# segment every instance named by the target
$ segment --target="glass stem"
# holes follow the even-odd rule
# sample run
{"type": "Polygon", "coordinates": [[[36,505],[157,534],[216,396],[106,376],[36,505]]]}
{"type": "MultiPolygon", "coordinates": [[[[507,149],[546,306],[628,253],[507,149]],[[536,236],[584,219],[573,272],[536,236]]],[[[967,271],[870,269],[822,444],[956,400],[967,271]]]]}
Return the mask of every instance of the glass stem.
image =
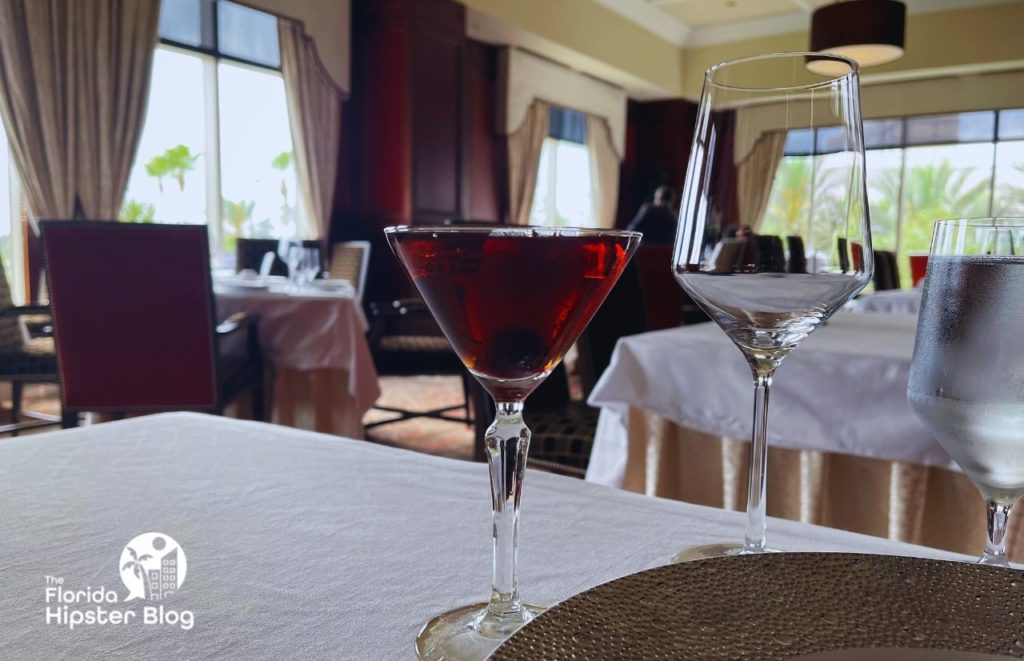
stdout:
{"type": "Polygon", "coordinates": [[[987,540],[985,549],[979,562],[982,564],[1008,567],[1005,549],[1005,535],[1011,506],[988,500],[987,504],[987,540]]]}
{"type": "Polygon", "coordinates": [[[488,429],[484,440],[489,468],[492,497],[493,573],[491,596],[487,614],[501,618],[517,617],[522,609],[516,576],[519,512],[523,478],[531,435],[522,418],[523,402],[515,402],[496,402],[497,416],[488,429]]]}
{"type": "Polygon", "coordinates": [[[754,381],[755,391],[752,440],[750,452],[749,467],[747,509],[747,521],[743,553],[760,553],[766,551],[766,489],[767,467],[767,429],[769,396],[774,366],[766,370],[757,365],[754,370],[754,381]]]}

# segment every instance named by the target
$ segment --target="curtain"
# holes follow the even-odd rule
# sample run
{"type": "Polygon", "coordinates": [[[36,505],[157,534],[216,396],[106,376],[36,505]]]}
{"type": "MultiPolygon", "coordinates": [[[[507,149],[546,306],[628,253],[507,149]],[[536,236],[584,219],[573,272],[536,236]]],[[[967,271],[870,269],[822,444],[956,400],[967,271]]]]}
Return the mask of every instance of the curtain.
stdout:
{"type": "Polygon", "coordinates": [[[587,133],[586,142],[590,156],[590,165],[594,204],[593,205],[598,228],[615,228],[619,185],[619,170],[620,158],[613,147],[609,126],[605,119],[587,114],[587,133]]]}
{"type": "Polygon", "coordinates": [[[511,224],[528,225],[537,178],[543,144],[548,133],[550,105],[536,99],[531,105],[522,123],[517,130],[508,136],[509,190],[509,220],[511,224]]]}
{"type": "Polygon", "coordinates": [[[762,134],[751,150],[737,165],[737,191],[740,225],[749,225],[755,232],[762,221],[769,199],[777,169],[782,157],[786,138],[786,132],[777,131],[762,134]]]}
{"type": "Polygon", "coordinates": [[[0,0],[0,113],[34,218],[79,218],[116,219],[142,129],[147,102],[160,5],[160,0],[0,0]]]}
{"type": "Polygon", "coordinates": [[[294,148],[297,177],[307,218],[307,225],[299,231],[306,238],[319,238],[324,244],[328,241],[340,146],[342,92],[336,88],[322,68],[314,42],[305,34],[301,23],[279,17],[278,23],[282,73],[285,84],[290,127],[294,148]]]}

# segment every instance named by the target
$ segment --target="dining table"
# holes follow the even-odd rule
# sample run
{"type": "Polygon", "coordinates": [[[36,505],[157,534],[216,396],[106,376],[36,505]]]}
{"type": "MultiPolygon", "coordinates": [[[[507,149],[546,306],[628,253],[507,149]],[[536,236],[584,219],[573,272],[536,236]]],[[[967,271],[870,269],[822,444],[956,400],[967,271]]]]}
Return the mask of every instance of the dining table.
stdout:
{"type": "MultiPolygon", "coordinates": [[[[281,426],[194,413],[167,413],[6,440],[0,446],[0,488],[2,543],[0,651],[9,659],[97,658],[270,659],[412,659],[417,631],[432,615],[488,596],[491,565],[490,495],[487,466],[281,426]],[[160,580],[142,590],[139,566],[160,580]]],[[[606,581],[665,564],[683,547],[742,537],[743,517],[736,512],[636,494],[572,478],[527,469],[522,502],[518,582],[524,599],[547,607],[606,581]]],[[[966,560],[949,552],[792,521],[769,520],[772,545],[784,551],[848,552],[966,560]]]]}
{"type": "MultiPolygon", "coordinates": [[[[768,512],[772,515],[967,553],[979,553],[985,537],[984,506],[979,493],[909,408],[906,391],[916,332],[916,315],[838,312],[785,358],[773,378],[769,413],[768,512]]],[[[745,508],[753,384],[750,369],[741,353],[716,324],[705,323],[620,338],[609,365],[591,393],[588,403],[601,409],[586,480],[645,494],[736,510],[745,508]]],[[[1024,559],[1024,507],[1012,515],[1008,536],[1011,558],[1024,559]]]]}
{"type": "Polygon", "coordinates": [[[366,338],[368,324],[361,305],[352,288],[340,283],[312,283],[300,288],[293,287],[284,278],[246,279],[220,277],[213,280],[218,319],[224,319],[236,313],[257,314],[261,349],[268,366],[269,394],[273,421],[294,427],[358,438],[363,436],[362,418],[381,394],[378,377],[366,338]]]}
{"type": "Polygon", "coordinates": [[[903,289],[882,290],[863,295],[847,303],[844,309],[851,312],[876,312],[894,314],[918,315],[922,299],[922,289],[915,288],[907,290],[903,289]]]}

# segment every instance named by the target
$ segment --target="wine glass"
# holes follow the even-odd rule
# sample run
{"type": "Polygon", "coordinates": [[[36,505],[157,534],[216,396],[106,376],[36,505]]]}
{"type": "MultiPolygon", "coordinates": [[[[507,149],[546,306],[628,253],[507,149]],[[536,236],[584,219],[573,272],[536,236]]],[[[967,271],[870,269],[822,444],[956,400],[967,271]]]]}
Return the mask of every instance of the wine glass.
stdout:
{"type": "Polygon", "coordinates": [[[301,247],[297,268],[297,280],[300,287],[306,286],[314,280],[318,274],[320,269],[320,254],[318,248],[301,247]]]}
{"type": "Polygon", "coordinates": [[[724,331],[746,357],[754,380],[754,414],[749,466],[746,533],[742,546],[717,544],[682,551],[674,561],[739,553],[766,552],[766,480],[768,399],[774,372],[784,358],[870,281],[873,265],[865,186],[865,165],[857,64],[848,58],[818,53],[780,53],[738,59],[713,66],[706,72],[685,184],[673,258],[673,274],[685,291],[724,331]],[[799,148],[810,154],[810,140],[816,140],[824,156],[785,156],[799,148]],[[828,75],[813,73],[806,65],[813,60],[815,71],[830,70],[828,75]]]}
{"type": "Polygon", "coordinates": [[[523,416],[524,401],[558,364],[612,288],[641,240],[637,232],[499,226],[495,228],[467,227],[392,227],[385,230],[389,243],[461,361],[495,400],[497,416],[484,437],[491,484],[493,555],[493,577],[490,601],[466,606],[435,617],[424,626],[415,644],[421,659],[481,659],[542,609],[521,602],[516,577],[519,506],[530,435],[523,416]]]}
{"type": "Polygon", "coordinates": [[[1007,567],[1004,539],[1010,509],[1024,492],[1024,383],[1021,378],[1024,358],[1024,217],[940,221],[935,224],[917,329],[917,334],[908,388],[908,400],[913,411],[979,489],[986,503],[988,539],[979,563],[1007,567]]]}

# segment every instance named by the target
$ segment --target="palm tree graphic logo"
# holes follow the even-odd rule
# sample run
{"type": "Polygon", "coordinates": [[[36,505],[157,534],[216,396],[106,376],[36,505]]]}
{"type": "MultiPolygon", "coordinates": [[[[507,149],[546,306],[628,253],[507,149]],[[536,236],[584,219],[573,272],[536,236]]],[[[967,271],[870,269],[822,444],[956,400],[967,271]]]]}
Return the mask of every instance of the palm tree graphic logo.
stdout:
{"type": "Polygon", "coordinates": [[[130,592],[123,601],[138,599],[153,601],[161,601],[178,591],[184,581],[187,570],[187,560],[182,546],[168,535],[157,532],[148,532],[134,537],[123,549],[119,563],[121,579],[130,592]]]}

